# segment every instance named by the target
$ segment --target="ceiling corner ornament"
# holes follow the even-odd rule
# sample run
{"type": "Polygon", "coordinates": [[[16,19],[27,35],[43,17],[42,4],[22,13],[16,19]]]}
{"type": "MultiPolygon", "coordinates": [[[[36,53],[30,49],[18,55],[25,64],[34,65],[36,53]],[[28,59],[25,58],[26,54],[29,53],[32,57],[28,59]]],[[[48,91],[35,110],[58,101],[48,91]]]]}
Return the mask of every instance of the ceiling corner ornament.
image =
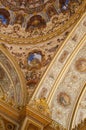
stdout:
{"type": "Polygon", "coordinates": [[[34,107],[33,108],[41,113],[46,116],[51,117],[51,113],[49,109],[49,107],[47,103],[47,100],[44,98],[40,98],[42,99],[36,99],[38,100],[31,101],[30,105],[32,106],[30,107],[34,107]]]}
{"type": "Polygon", "coordinates": [[[67,129],[63,128],[64,127],[53,120],[51,124],[49,125],[56,130],[65,130],[67,129]]]}

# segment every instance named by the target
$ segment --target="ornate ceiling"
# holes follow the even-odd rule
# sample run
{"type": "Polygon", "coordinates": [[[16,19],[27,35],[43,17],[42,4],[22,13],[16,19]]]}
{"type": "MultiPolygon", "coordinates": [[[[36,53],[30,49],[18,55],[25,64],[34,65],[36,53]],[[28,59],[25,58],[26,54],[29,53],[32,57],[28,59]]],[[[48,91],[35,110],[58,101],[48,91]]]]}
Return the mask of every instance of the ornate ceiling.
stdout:
{"type": "Polygon", "coordinates": [[[86,11],[86,0],[1,0],[0,3],[0,126],[0,130],[73,130],[86,130],[86,120],[86,11]]]}
{"type": "Polygon", "coordinates": [[[26,94],[24,93],[27,93],[25,89],[25,81],[21,73],[22,72],[16,71],[15,67],[16,65],[16,64],[13,58],[12,60],[10,55],[9,57],[9,53],[0,45],[0,99],[4,101],[4,102],[8,104],[12,107],[16,108],[17,109],[21,109],[26,103],[26,94]],[[20,78],[21,76],[22,80],[20,78]]]}
{"type": "Polygon", "coordinates": [[[18,1],[2,0],[1,3],[1,7],[0,11],[1,17],[0,19],[2,19],[1,22],[4,25],[1,25],[1,32],[0,36],[2,40],[9,41],[9,43],[20,44],[30,44],[34,43],[34,44],[48,40],[58,35],[59,35],[69,28],[69,27],[73,25],[75,21],[77,21],[80,16],[83,13],[78,13],[84,11],[83,9],[85,5],[85,3],[84,5],[85,0],[81,1],[82,0],[78,0],[78,2],[71,1],[67,0],[65,0],[69,2],[55,0],[47,1],[38,0],[34,2],[33,0],[31,1],[24,0],[18,1]],[[43,9],[40,11],[41,6],[43,6],[43,9]],[[35,9],[35,7],[37,3],[37,7],[35,9]],[[82,8],[79,7],[82,5],[82,8]],[[31,9],[30,6],[30,4],[31,5],[31,9]],[[23,6],[23,8],[20,7],[23,6]],[[30,11],[29,10],[30,7],[30,11]],[[3,13],[3,17],[2,15],[3,13]]]}
{"type": "Polygon", "coordinates": [[[14,11],[17,11],[24,10],[24,12],[31,14],[35,12],[39,12],[43,10],[44,9],[46,8],[44,7],[48,5],[48,3],[51,4],[56,0],[52,1],[54,0],[1,0],[2,4],[10,9],[14,11]]]}

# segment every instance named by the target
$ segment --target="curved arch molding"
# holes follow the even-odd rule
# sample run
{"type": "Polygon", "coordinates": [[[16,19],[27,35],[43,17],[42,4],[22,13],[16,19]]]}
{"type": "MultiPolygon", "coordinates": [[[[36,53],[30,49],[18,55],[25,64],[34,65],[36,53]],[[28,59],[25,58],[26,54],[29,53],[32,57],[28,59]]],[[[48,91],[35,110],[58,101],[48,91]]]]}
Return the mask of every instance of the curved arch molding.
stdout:
{"type": "Polygon", "coordinates": [[[65,41],[62,46],[57,53],[46,72],[45,73],[42,79],[38,85],[38,87],[34,93],[30,103],[34,101],[32,100],[37,100],[41,98],[45,98],[47,99],[47,103],[51,112],[51,118],[62,125],[65,128],[70,129],[68,130],[72,129],[72,128],[70,124],[72,124],[75,117],[71,117],[73,116],[73,112],[77,113],[77,105],[79,101],[80,103],[79,97],[81,97],[84,91],[84,85],[86,81],[86,25],[85,27],[86,19],[86,12],[83,16],[72,31],[65,41]]]}
{"type": "Polygon", "coordinates": [[[26,88],[25,80],[19,67],[18,64],[17,64],[15,59],[14,59],[3,45],[0,45],[0,86],[3,92],[3,95],[0,99],[2,101],[16,109],[20,110],[24,105],[25,107],[27,95],[26,88]]]}

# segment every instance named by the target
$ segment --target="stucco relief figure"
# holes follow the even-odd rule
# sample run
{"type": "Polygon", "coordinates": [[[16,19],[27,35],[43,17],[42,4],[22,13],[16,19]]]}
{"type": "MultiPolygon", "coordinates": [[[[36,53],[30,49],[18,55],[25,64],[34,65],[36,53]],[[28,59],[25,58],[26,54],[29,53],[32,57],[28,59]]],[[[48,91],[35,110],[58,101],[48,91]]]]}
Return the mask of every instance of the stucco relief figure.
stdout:
{"type": "Polygon", "coordinates": [[[86,59],[85,58],[81,58],[77,60],[75,64],[76,68],[79,72],[86,72],[86,59]]]}
{"type": "Polygon", "coordinates": [[[47,13],[48,17],[50,18],[57,14],[57,12],[54,7],[55,6],[50,6],[49,8],[48,6],[47,13]]]}
{"type": "Polygon", "coordinates": [[[69,53],[68,51],[64,50],[64,51],[61,55],[59,59],[60,62],[63,63],[64,63],[64,62],[66,59],[69,53]]]}
{"type": "Polygon", "coordinates": [[[39,96],[39,98],[45,98],[48,90],[46,89],[48,88],[42,88],[41,92],[39,96]]]}
{"type": "Polygon", "coordinates": [[[57,100],[59,104],[65,107],[70,105],[70,99],[69,95],[64,92],[63,92],[59,93],[59,95],[57,96],[57,100]]]}
{"type": "Polygon", "coordinates": [[[38,28],[42,28],[46,27],[46,23],[44,18],[42,16],[38,15],[35,15],[31,17],[27,24],[27,29],[26,27],[27,32],[29,28],[33,28],[31,29],[38,28]]]}
{"type": "Polygon", "coordinates": [[[22,14],[19,14],[16,16],[15,23],[18,24],[22,25],[24,21],[24,18],[22,14]]]}

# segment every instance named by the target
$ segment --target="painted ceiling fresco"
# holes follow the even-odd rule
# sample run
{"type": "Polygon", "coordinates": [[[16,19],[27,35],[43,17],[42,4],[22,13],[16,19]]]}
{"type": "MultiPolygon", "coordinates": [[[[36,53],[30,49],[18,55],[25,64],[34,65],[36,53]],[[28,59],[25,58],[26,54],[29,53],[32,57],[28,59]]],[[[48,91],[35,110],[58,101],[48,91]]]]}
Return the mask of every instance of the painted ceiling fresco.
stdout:
{"type": "MultiPolygon", "coordinates": [[[[29,43],[33,43],[33,41],[36,45],[36,43],[44,41],[58,35],[62,33],[68,28],[73,25],[73,24],[80,16],[79,14],[77,17],[73,17],[73,15],[77,14],[77,10],[79,12],[81,12],[82,8],[80,8],[81,5],[85,6],[84,3],[85,0],[81,1],[82,0],[60,0],[62,1],[54,0],[45,1],[41,0],[38,0],[34,2],[34,0],[31,1],[27,0],[20,0],[22,1],[14,0],[1,0],[0,9],[0,24],[1,28],[0,29],[1,34],[3,34],[4,34],[4,39],[8,41],[12,43],[25,43],[23,44],[29,43]],[[11,39],[13,39],[12,42],[11,41],[11,39]],[[41,7],[41,11],[40,9],[41,7]],[[10,41],[9,39],[10,37],[10,41]],[[33,39],[34,37],[34,41],[33,39]],[[9,37],[6,37],[7,36],[9,37]]],[[[1,35],[1,39],[2,39],[2,35],[1,35]]]]}
{"type": "Polygon", "coordinates": [[[1,0],[0,3],[0,100],[8,104],[17,110],[21,110],[27,103],[31,104],[34,108],[34,103],[37,99],[38,107],[40,103],[40,98],[42,102],[46,101],[49,107],[49,116],[54,120],[69,130],[74,127],[86,118],[86,93],[85,89],[86,75],[86,12],[86,0],[1,0]],[[72,117],[74,107],[76,107],[76,103],[78,99],[79,94],[81,94],[82,90],[85,91],[79,103],[78,102],[77,113],[75,110],[76,117],[72,117]],[[73,122],[70,121],[74,118],[73,122]]]}

